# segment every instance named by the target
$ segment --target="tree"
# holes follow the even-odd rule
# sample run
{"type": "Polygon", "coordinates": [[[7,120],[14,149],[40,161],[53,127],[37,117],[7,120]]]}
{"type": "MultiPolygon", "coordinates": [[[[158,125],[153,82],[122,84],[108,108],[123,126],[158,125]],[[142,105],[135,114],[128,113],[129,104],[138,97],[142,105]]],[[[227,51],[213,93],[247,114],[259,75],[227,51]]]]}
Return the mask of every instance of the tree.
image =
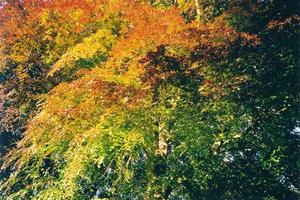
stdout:
{"type": "MultiPolygon", "coordinates": [[[[296,199],[299,195],[299,150],[299,135],[294,131],[299,125],[299,90],[297,56],[297,43],[299,32],[299,18],[297,9],[288,1],[200,1],[203,11],[200,21],[185,11],[172,5],[180,2],[140,2],[124,0],[103,4],[99,11],[91,12],[99,18],[86,22],[87,32],[74,39],[77,27],[69,21],[62,27],[46,11],[39,20],[44,21],[46,30],[53,25],[53,31],[68,30],[65,38],[72,43],[54,43],[47,53],[31,60],[47,63],[43,58],[51,58],[50,65],[43,75],[46,79],[38,80],[38,84],[53,82],[50,88],[37,94],[43,94],[44,102],[34,117],[26,118],[29,122],[23,137],[4,159],[3,169],[11,169],[12,173],[1,184],[1,195],[7,199],[215,199],[296,199]]],[[[68,13],[59,8],[52,15],[58,17],[68,13]]],[[[77,15],[72,15],[72,20],[78,21],[77,15]]],[[[3,101],[7,101],[8,96],[2,95],[3,101]]],[[[67,2],[55,2],[62,6],[67,2]]],[[[31,21],[24,20],[32,26],[31,21]]],[[[45,32],[37,34],[44,36],[45,32]]]]}

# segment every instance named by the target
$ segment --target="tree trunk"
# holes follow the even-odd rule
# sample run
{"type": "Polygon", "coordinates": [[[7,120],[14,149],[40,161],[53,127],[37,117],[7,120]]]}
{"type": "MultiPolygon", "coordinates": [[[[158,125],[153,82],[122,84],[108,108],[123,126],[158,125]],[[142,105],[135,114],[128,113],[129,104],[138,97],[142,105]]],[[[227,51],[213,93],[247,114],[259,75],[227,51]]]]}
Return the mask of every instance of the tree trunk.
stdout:
{"type": "Polygon", "coordinates": [[[199,2],[199,0],[195,0],[196,14],[196,19],[199,20],[200,20],[202,13],[202,7],[199,2]]]}

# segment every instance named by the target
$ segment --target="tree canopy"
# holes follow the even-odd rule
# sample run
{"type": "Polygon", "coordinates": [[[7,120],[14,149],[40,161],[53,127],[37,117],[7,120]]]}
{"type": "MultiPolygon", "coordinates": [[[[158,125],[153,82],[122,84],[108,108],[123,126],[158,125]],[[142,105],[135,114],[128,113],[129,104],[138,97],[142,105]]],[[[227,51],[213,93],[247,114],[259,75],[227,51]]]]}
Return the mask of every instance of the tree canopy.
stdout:
{"type": "Polygon", "coordinates": [[[299,55],[300,7],[298,0],[177,0],[46,0],[0,0],[0,133],[1,167],[0,196],[4,199],[18,200],[37,199],[75,199],[200,199],[207,200],[232,199],[275,200],[300,198],[300,157],[299,153],[300,139],[300,74],[299,55]]]}

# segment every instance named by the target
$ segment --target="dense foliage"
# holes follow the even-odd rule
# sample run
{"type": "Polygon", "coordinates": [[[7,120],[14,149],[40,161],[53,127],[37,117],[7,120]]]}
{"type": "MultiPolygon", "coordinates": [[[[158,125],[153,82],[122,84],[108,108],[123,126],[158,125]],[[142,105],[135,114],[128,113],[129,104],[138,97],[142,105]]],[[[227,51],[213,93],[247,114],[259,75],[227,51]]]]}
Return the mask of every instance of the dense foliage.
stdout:
{"type": "Polygon", "coordinates": [[[159,1],[109,0],[1,0],[0,15],[0,114],[1,166],[0,196],[4,199],[157,199],[254,199],[275,200],[300,198],[299,156],[300,134],[299,30],[300,26],[299,4],[298,0],[209,0],[179,1],[163,0],[159,1]]]}

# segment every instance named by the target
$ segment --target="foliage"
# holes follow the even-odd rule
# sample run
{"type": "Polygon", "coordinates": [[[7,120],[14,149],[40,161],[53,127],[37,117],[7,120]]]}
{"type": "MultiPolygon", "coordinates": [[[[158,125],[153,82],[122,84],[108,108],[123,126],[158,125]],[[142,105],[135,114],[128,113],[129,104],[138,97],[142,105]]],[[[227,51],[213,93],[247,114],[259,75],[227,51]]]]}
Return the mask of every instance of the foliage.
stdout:
{"type": "MultiPolygon", "coordinates": [[[[200,1],[203,16],[195,16],[195,2],[152,2],[119,0],[106,2],[94,1],[52,1],[36,4],[32,1],[18,2],[8,0],[1,9],[5,11],[1,19],[5,23],[1,28],[4,39],[1,93],[1,127],[10,127],[15,130],[20,125],[12,124],[12,117],[23,116],[22,127],[27,126],[22,137],[3,159],[2,169],[10,174],[1,182],[0,191],[4,199],[262,199],[296,199],[300,196],[299,175],[299,83],[299,65],[297,58],[299,54],[297,45],[300,21],[299,16],[291,1],[200,1]],[[23,33],[15,36],[8,32],[10,25],[25,22],[23,33]],[[23,20],[16,16],[14,12],[23,12],[23,7],[27,9],[23,20]],[[29,66],[34,70],[41,70],[40,75],[23,70],[29,66]],[[35,27],[36,23],[42,23],[40,28],[35,27]],[[35,51],[40,53],[35,56],[30,54],[35,51]]],[[[3,128],[2,135],[14,131],[3,128]]]]}

